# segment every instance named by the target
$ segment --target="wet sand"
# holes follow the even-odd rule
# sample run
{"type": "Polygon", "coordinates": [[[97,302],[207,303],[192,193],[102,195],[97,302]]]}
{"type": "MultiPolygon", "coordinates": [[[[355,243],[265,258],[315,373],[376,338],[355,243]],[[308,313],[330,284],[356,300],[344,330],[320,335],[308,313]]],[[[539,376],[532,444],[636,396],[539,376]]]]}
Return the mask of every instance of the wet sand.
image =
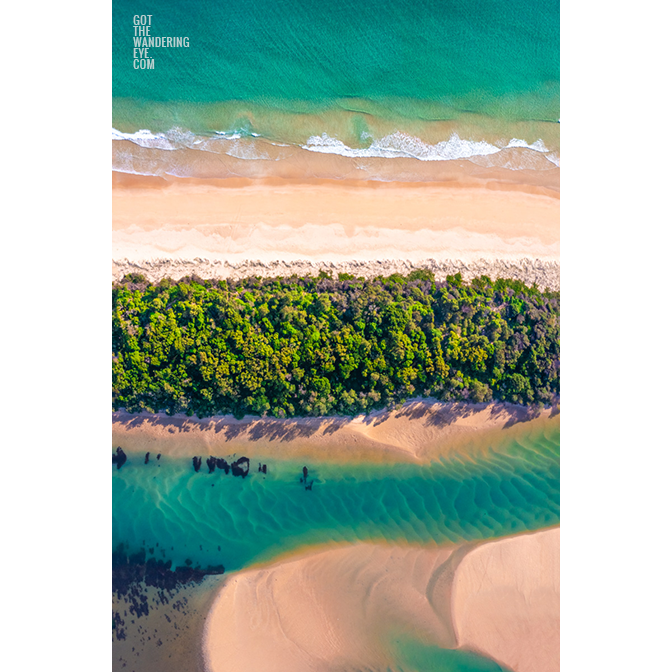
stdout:
{"type": "Polygon", "coordinates": [[[136,614],[131,610],[138,598],[134,600],[129,596],[119,596],[113,593],[113,617],[116,613],[119,620],[112,637],[112,672],[203,672],[205,668],[201,643],[207,616],[224,578],[220,576],[209,576],[199,584],[192,584],[169,591],[147,586],[143,583],[136,585],[137,593],[147,599],[148,613],[136,614]]]}
{"type": "Polygon", "coordinates": [[[112,431],[113,447],[120,446],[127,452],[146,452],[189,457],[195,455],[225,457],[235,454],[244,454],[252,460],[293,459],[316,459],[335,462],[395,462],[428,463],[437,458],[455,455],[468,459],[487,450],[505,437],[519,437],[545,424],[555,426],[560,422],[557,410],[545,409],[539,412],[526,407],[500,403],[480,404],[456,403],[452,404],[423,400],[408,402],[395,411],[380,411],[352,418],[344,417],[278,419],[247,416],[240,420],[228,416],[201,419],[182,415],[114,413],[112,431]]]}

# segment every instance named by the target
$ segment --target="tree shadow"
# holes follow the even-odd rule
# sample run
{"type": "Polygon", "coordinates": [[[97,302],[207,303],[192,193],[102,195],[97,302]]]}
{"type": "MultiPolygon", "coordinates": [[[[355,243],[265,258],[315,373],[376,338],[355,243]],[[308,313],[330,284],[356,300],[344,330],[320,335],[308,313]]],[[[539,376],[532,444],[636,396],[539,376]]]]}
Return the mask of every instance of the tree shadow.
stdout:
{"type": "MultiPolygon", "coordinates": [[[[463,402],[444,403],[434,399],[410,400],[395,410],[387,409],[353,417],[347,416],[309,417],[283,419],[245,416],[242,420],[227,416],[201,419],[179,415],[172,416],[148,413],[129,413],[125,411],[113,412],[113,423],[132,429],[140,428],[145,425],[162,428],[172,434],[186,433],[193,431],[213,431],[217,434],[221,434],[226,442],[245,436],[252,441],[268,441],[287,442],[298,439],[309,439],[319,432],[326,436],[332,435],[358,418],[366,425],[377,427],[393,417],[413,421],[424,420],[424,426],[441,429],[489,409],[490,419],[504,421],[503,428],[508,428],[520,423],[532,420],[540,416],[542,409],[538,407],[522,406],[504,402],[475,404],[463,402]]],[[[559,401],[552,405],[550,418],[559,414],[559,401]]]]}
{"type": "Polygon", "coordinates": [[[210,418],[199,419],[181,416],[168,416],[159,414],[143,413],[133,414],[122,411],[113,412],[113,423],[132,429],[148,426],[162,428],[173,434],[195,431],[213,431],[217,434],[223,434],[224,441],[231,441],[243,435],[253,441],[263,440],[285,442],[303,438],[307,439],[319,432],[329,435],[334,433],[351,421],[349,417],[316,418],[312,417],[292,419],[252,418],[238,420],[232,417],[210,418]]]}

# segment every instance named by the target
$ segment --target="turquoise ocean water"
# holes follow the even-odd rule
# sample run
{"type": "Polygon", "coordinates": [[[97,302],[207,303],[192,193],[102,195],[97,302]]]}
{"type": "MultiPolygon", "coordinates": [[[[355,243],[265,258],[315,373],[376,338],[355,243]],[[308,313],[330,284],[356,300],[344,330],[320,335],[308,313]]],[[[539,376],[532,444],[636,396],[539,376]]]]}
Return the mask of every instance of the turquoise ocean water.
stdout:
{"type": "MultiPolygon", "coordinates": [[[[157,1],[114,0],[113,13],[113,139],[133,141],[138,147],[168,150],[189,148],[253,159],[279,159],[266,143],[352,157],[411,157],[423,160],[446,160],[491,154],[511,146],[542,153],[557,166],[559,105],[559,4],[557,0],[458,0],[431,2],[424,0],[321,0],[157,1]],[[189,48],[148,48],[154,69],[134,69],[134,15],[151,15],[150,37],[189,37],[189,48]],[[247,138],[246,146],[229,142],[247,138]]],[[[118,160],[116,169],[131,172],[152,172],[128,161],[118,160]]]]}

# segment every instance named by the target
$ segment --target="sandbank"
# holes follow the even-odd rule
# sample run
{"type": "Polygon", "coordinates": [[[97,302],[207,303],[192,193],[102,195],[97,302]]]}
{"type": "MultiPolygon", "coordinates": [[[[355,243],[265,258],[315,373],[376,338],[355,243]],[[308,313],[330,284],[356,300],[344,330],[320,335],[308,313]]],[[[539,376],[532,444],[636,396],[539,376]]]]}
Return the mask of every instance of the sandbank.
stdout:
{"type": "Polygon", "coordinates": [[[507,665],[517,672],[558,672],[560,668],[560,597],[559,593],[560,529],[556,528],[530,535],[523,535],[484,544],[467,554],[456,569],[453,587],[453,615],[458,645],[482,653],[507,665]]]}
{"type": "Polygon", "coordinates": [[[559,426],[558,408],[538,411],[525,407],[501,403],[480,404],[444,403],[428,400],[408,402],[396,410],[374,412],[367,416],[275,419],[246,416],[238,421],[230,415],[199,419],[194,416],[117,412],[113,413],[112,438],[114,447],[121,446],[126,452],[159,453],[177,457],[190,457],[194,455],[225,457],[235,454],[243,454],[253,459],[314,459],[337,462],[390,462],[427,463],[442,457],[457,457],[467,459],[483,454],[507,437],[520,439],[530,432],[559,426]]]}
{"type": "Polygon", "coordinates": [[[393,631],[410,632],[448,648],[456,644],[450,621],[449,600],[452,548],[426,549],[360,544],[355,546],[308,553],[266,568],[243,571],[227,579],[214,603],[205,626],[204,655],[207,671],[308,672],[365,669],[386,669],[394,663],[385,635],[393,631]]]}
{"type": "Polygon", "coordinates": [[[203,643],[204,661],[209,672],[255,670],[262,672],[321,672],[354,669],[395,669],[390,638],[402,633],[433,646],[479,652],[520,672],[550,672],[559,669],[559,528],[489,542],[432,548],[403,547],[364,543],[340,548],[306,550],[302,554],[232,575],[226,580],[207,618],[203,643]]]}

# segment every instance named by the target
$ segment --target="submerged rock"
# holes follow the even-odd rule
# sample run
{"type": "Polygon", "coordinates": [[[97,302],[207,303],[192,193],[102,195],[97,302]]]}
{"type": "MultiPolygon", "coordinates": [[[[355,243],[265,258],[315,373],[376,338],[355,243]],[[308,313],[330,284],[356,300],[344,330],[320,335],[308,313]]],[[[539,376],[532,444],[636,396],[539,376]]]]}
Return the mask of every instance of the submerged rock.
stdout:
{"type": "Polygon", "coordinates": [[[225,470],[225,474],[229,474],[229,466],[226,460],[222,458],[216,458],[216,464],[217,468],[225,470]]]}
{"type": "Polygon", "coordinates": [[[208,473],[210,474],[214,472],[216,467],[216,458],[215,458],[211,456],[207,458],[206,463],[208,467],[208,473]]]}
{"type": "Polygon", "coordinates": [[[192,459],[193,467],[194,465],[194,469],[197,473],[199,471],[201,466],[202,460],[200,457],[196,456],[195,455],[192,459]]]}
{"type": "Polygon", "coordinates": [[[144,464],[148,464],[149,460],[150,454],[148,451],[145,456],[144,464]]]}
{"type": "Polygon", "coordinates": [[[241,476],[244,478],[248,475],[249,471],[249,458],[243,456],[231,464],[231,468],[233,476],[241,476]]]}
{"type": "Polygon", "coordinates": [[[123,464],[127,461],[127,457],[121,447],[117,447],[116,454],[113,454],[112,459],[113,464],[117,463],[117,469],[120,469],[123,464]]]}

